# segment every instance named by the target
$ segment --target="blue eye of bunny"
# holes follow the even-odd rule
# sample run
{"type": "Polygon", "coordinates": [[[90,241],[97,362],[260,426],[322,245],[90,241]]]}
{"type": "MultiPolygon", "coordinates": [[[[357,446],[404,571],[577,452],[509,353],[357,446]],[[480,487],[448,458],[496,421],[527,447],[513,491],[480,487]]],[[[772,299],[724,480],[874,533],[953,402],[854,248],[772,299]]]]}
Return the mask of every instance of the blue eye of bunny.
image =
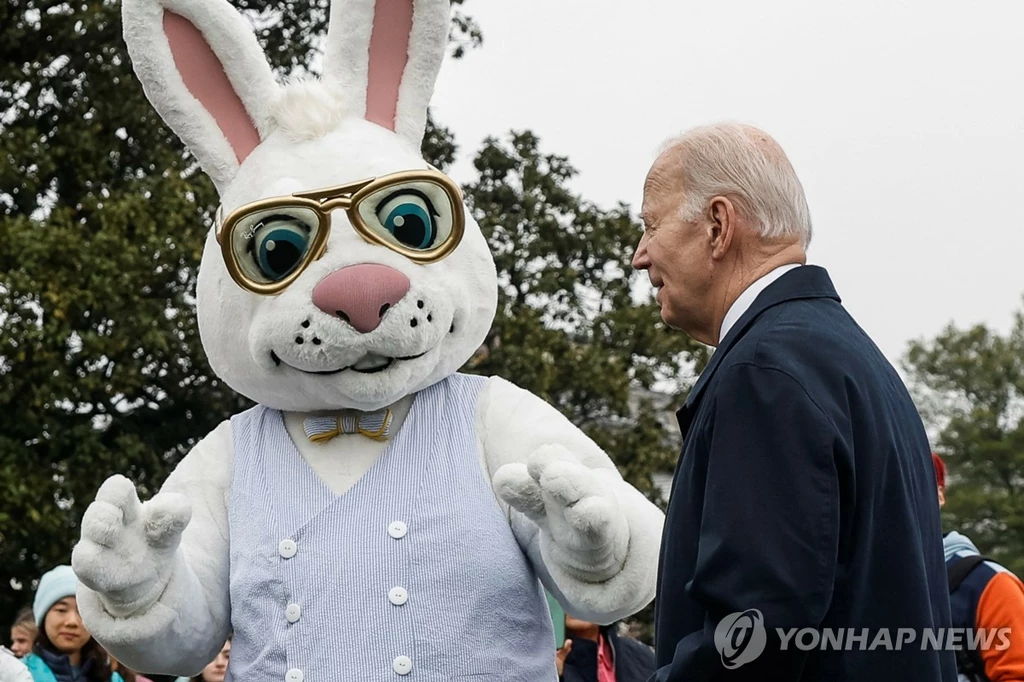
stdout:
{"type": "Polygon", "coordinates": [[[408,247],[419,250],[426,250],[433,246],[437,237],[436,211],[426,195],[415,190],[407,189],[389,196],[377,206],[377,215],[381,224],[398,242],[408,247]]]}
{"type": "Polygon", "coordinates": [[[264,220],[255,230],[251,248],[257,264],[262,274],[272,281],[283,279],[297,267],[305,256],[310,244],[310,228],[303,223],[289,216],[276,216],[264,220]]]}

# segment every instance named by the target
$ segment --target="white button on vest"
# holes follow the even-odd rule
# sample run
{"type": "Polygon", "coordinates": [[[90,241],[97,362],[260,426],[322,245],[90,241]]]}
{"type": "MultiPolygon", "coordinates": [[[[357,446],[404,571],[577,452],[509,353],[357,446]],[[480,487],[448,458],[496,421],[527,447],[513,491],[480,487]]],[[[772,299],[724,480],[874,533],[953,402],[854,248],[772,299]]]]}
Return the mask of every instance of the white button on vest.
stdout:
{"type": "Polygon", "coordinates": [[[297,622],[301,615],[301,610],[298,604],[292,603],[286,607],[286,617],[289,623],[293,623],[297,622]]]}
{"type": "Polygon", "coordinates": [[[408,593],[403,587],[397,586],[389,590],[388,597],[392,604],[397,605],[402,605],[408,601],[408,593]]]}
{"type": "Polygon", "coordinates": [[[393,667],[396,673],[400,675],[406,675],[410,673],[412,669],[412,662],[410,658],[406,656],[397,656],[393,662],[393,667]]]}
{"type": "Polygon", "coordinates": [[[393,521],[388,527],[388,534],[395,539],[399,539],[405,536],[407,532],[407,525],[401,521],[393,521]]]}
{"type": "Polygon", "coordinates": [[[297,551],[297,545],[292,539],[283,539],[279,545],[279,552],[281,557],[288,559],[293,557],[297,551]]]}
{"type": "Polygon", "coordinates": [[[303,672],[297,668],[289,669],[286,675],[286,682],[302,682],[304,678],[303,672]]]}

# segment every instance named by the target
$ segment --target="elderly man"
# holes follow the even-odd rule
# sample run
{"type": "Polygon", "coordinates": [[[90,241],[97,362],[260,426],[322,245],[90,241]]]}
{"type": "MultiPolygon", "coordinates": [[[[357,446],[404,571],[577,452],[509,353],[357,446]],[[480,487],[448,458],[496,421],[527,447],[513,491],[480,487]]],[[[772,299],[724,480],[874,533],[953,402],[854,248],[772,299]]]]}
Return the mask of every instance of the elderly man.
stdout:
{"type": "Polygon", "coordinates": [[[644,189],[643,232],[632,265],[649,273],[665,323],[717,348],[677,416],[685,443],[675,476],[662,545],[656,618],[657,682],[730,680],[954,682],[954,653],[924,639],[927,631],[951,626],[931,452],[921,420],[897,372],[843,307],[825,269],[804,264],[812,226],[801,184],[780,146],[764,132],[750,127],[724,124],[694,130],[669,143],[650,169],[644,189]]]}

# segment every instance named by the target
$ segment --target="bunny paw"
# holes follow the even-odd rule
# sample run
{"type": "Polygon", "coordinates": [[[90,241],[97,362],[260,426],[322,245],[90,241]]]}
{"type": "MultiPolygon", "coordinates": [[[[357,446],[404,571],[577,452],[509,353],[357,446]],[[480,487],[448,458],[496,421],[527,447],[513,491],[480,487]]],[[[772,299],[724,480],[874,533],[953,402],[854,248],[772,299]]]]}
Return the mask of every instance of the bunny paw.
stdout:
{"type": "Polygon", "coordinates": [[[82,535],[72,554],[72,566],[78,578],[85,586],[98,593],[106,606],[121,613],[143,610],[158,599],[170,576],[173,555],[179,544],[181,534],[191,518],[191,504],[183,496],[171,493],[158,495],[144,504],[139,501],[134,485],[123,476],[112,476],[101,486],[93,503],[87,508],[82,520],[82,535]]]}
{"type": "Polygon", "coordinates": [[[535,522],[541,528],[546,544],[561,557],[567,568],[586,573],[591,571],[606,574],[610,568],[621,566],[628,550],[629,526],[614,494],[595,472],[582,464],[564,447],[548,445],[540,448],[529,457],[527,464],[515,463],[506,465],[496,472],[493,483],[500,498],[535,522]]]}

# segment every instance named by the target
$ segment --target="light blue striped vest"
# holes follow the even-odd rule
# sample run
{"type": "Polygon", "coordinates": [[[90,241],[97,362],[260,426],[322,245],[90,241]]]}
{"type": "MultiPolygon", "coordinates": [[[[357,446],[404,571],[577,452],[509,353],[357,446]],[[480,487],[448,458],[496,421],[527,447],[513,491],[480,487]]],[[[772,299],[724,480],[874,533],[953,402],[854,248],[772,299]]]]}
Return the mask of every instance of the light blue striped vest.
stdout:
{"type": "Polygon", "coordinates": [[[543,682],[556,681],[552,628],[543,589],[515,539],[480,466],[475,428],[476,402],[484,379],[456,374],[418,393],[404,424],[372,467],[344,494],[336,497],[301,457],[288,435],[280,412],[259,406],[232,418],[234,468],[229,510],[230,536],[230,587],[234,635],[228,678],[237,682],[448,682],[452,680],[543,682]]]}

